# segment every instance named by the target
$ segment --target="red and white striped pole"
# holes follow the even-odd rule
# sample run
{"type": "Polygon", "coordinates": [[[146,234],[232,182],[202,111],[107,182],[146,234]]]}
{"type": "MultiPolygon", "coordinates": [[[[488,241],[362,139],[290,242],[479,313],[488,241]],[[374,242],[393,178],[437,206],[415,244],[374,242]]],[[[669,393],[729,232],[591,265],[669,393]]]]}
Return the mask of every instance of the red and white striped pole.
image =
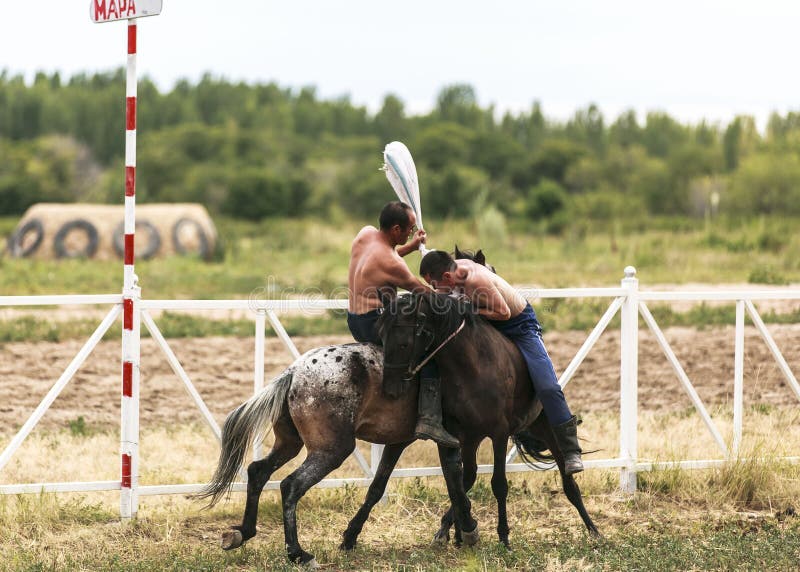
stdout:
{"type": "Polygon", "coordinates": [[[135,204],[136,170],[136,127],[137,81],[136,58],[137,28],[136,19],[129,19],[128,24],[127,47],[126,106],[125,184],[124,249],[123,322],[122,347],[121,445],[121,483],[120,510],[122,519],[135,518],[138,510],[138,471],[140,354],[140,319],[139,310],[140,290],[134,268],[135,204]]]}
{"type": "Polygon", "coordinates": [[[135,518],[138,511],[138,494],[139,456],[138,452],[139,432],[140,335],[141,317],[139,311],[141,292],[134,270],[135,203],[136,173],[136,129],[137,83],[136,57],[137,51],[137,18],[160,15],[163,0],[110,0],[90,0],[90,19],[96,23],[127,20],[126,132],[125,159],[124,267],[123,300],[122,365],[121,410],[121,448],[120,515],[123,520],[135,518]]]}

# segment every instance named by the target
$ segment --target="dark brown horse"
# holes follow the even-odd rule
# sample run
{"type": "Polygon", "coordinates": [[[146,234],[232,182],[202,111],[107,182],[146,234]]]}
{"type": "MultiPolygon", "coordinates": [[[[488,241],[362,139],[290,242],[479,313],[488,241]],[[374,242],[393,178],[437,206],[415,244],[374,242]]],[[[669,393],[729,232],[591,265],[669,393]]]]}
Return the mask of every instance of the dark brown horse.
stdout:
{"type": "MultiPolygon", "coordinates": [[[[535,398],[526,365],[515,345],[481,318],[473,315],[469,304],[438,293],[399,297],[381,317],[379,324],[385,351],[384,379],[405,375],[417,368],[424,355],[434,352],[442,379],[444,425],[461,443],[461,462],[457,450],[449,450],[452,456],[441,461],[463,463],[463,489],[468,492],[477,476],[477,449],[485,437],[492,441],[494,461],[491,485],[498,507],[498,537],[505,546],[510,547],[506,508],[507,486],[505,471],[506,447],[511,436],[526,462],[553,460],[561,472],[563,488],[568,498],[577,509],[588,530],[595,536],[599,533],[584,507],[579,488],[573,476],[564,475],[563,457],[539,403],[535,398]],[[552,451],[551,457],[541,454],[544,448],[552,451]],[[459,331],[452,339],[446,333],[459,331]]],[[[344,533],[342,548],[352,549],[372,507],[382,496],[394,466],[408,442],[386,446],[374,479],[369,488],[365,502],[344,533]]],[[[454,505],[442,518],[441,527],[434,537],[435,542],[447,542],[451,525],[456,524],[456,542],[460,543],[464,534],[455,517],[459,508],[454,505]]],[[[474,255],[458,253],[473,260],[474,255]]]]}
{"type": "MultiPolygon", "coordinates": [[[[338,467],[353,452],[356,438],[387,445],[365,502],[345,532],[341,548],[352,549],[371,508],[381,497],[392,470],[404,449],[413,441],[417,397],[415,383],[399,398],[389,399],[383,391],[384,371],[389,382],[401,382],[416,368],[424,352],[435,352],[443,380],[443,405],[446,427],[460,439],[468,463],[463,468],[459,449],[439,448],[439,456],[452,505],[451,515],[465,543],[474,544],[478,539],[477,522],[473,519],[464,487],[475,482],[474,458],[478,443],[487,436],[494,441],[495,461],[492,487],[498,499],[498,534],[507,542],[505,450],[510,434],[532,434],[546,443],[558,463],[563,462],[547,423],[536,419],[541,408],[534,398],[525,364],[512,342],[470,312],[469,306],[439,294],[400,297],[387,308],[380,323],[386,352],[371,344],[350,344],[318,348],[305,353],[261,392],[230,413],[223,426],[220,459],[212,481],[200,495],[216,503],[227,493],[253,441],[272,427],[276,439],[269,455],[248,465],[247,499],[242,524],[223,534],[222,548],[233,549],[255,535],[259,495],[273,472],[297,455],[304,444],[308,450],[305,462],[281,482],[284,531],[288,556],[293,563],[314,564],[314,557],[302,549],[297,539],[296,504],[306,491],[338,467]]],[[[576,482],[562,473],[565,491],[591,532],[597,531],[583,506],[576,482]]]]}

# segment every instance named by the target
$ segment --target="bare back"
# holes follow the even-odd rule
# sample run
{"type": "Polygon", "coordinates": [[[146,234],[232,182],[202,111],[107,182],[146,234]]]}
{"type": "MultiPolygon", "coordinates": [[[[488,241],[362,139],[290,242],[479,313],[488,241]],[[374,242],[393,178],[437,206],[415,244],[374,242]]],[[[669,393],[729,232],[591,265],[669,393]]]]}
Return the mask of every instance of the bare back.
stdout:
{"type": "Polygon", "coordinates": [[[525,309],[527,302],[525,298],[500,276],[492,272],[485,267],[470,260],[460,259],[455,261],[457,266],[456,275],[456,283],[462,288],[465,295],[479,308],[491,308],[498,296],[506,304],[510,313],[509,319],[515,317],[525,309]]]}
{"type": "Polygon", "coordinates": [[[398,286],[410,290],[424,286],[410,271],[400,256],[379,230],[372,226],[365,226],[353,240],[348,274],[349,294],[349,311],[356,314],[362,314],[384,306],[380,297],[381,293],[395,296],[398,286]]]}

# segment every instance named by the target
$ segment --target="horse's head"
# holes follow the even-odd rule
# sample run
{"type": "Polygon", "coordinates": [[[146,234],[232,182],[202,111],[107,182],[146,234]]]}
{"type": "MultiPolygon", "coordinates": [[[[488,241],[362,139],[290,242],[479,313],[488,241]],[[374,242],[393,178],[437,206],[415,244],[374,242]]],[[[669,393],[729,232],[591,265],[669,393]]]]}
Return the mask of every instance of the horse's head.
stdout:
{"type": "Polygon", "coordinates": [[[473,317],[469,303],[444,295],[431,292],[416,294],[406,294],[398,297],[386,306],[378,322],[378,330],[383,344],[384,354],[384,380],[399,381],[413,377],[426,357],[456,331],[465,320],[472,321],[473,317]]]}
{"type": "Polygon", "coordinates": [[[484,255],[481,249],[474,253],[469,250],[461,251],[456,244],[455,246],[454,253],[454,259],[467,259],[484,266],[494,273],[496,273],[495,267],[487,263],[484,255]]]}

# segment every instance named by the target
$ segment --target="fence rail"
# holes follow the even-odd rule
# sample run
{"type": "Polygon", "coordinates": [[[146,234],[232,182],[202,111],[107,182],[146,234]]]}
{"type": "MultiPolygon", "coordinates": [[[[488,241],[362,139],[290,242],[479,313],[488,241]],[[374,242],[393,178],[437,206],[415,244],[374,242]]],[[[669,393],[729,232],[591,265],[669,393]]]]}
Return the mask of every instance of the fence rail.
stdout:
{"type": "MultiPolygon", "coordinates": [[[[567,298],[610,298],[610,304],[559,378],[562,387],[569,383],[590,351],[616,315],[620,312],[620,443],[618,455],[614,458],[584,461],[587,468],[620,469],[620,490],[630,493],[636,490],[636,473],[660,467],[701,468],[715,467],[739,456],[743,427],[744,329],[745,315],[749,316],[796,396],[800,399],[800,386],[752,302],[763,300],[800,300],[800,289],[761,291],[640,291],[634,268],[627,267],[620,287],[608,288],[535,289],[523,288],[519,290],[528,300],[567,298]],[[648,307],[647,301],[707,301],[736,303],[734,376],[733,436],[730,446],[726,443],[648,307]],[[638,422],[638,354],[639,316],[652,332],[684,389],[720,450],[722,458],[686,460],[654,463],[639,459],[637,444],[638,422]]],[[[214,436],[220,438],[219,426],[151,315],[154,310],[238,310],[253,312],[255,345],[253,390],[257,393],[264,388],[265,342],[267,321],[294,359],[300,354],[278,317],[281,312],[347,309],[347,300],[305,298],[281,300],[252,299],[246,300],[136,300],[137,315],[162,351],[174,372],[184,385],[214,436]]],[[[85,305],[112,305],[110,311],[0,456],[0,475],[5,466],[105,333],[122,312],[123,297],[119,295],[0,296],[0,306],[85,305]]],[[[127,487],[121,487],[121,481],[8,484],[0,486],[0,494],[120,490],[128,495],[127,487]]],[[[126,477],[131,481],[129,507],[135,516],[139,496],[198,492],[203,484],[164,484],[143,486],[138,484],[138,447],[131,462],[135,473],[126,477]]],[[[372,444],[369,462],[356,447],[353,455],[364,476],[323,480],[318,486],[334,487],[346,484],[365,486],[370,483],[382,452],[382,446],[372,444]]],[[[138,391],[136,387],[132,413],[123,407],[120,425],[138,441],[138,391]]],[[[391,477],[430,476],[442,474],[440,467],[396,468],[391,477]]],[[[507,456],[507,472],[531,470],[526,464],[514,463],[517,451],[512,447],[507,456]]],[[[246,483],[239,482],[233,485],[233,491],[245,491],[246,483]]],[[[492,472],[492,465],[479,465],[478,472],[492,472]]],[[[278,488],[278,482],[271,480],[265,488],[278,488]]],[[[261,456],[259,445],[254,448],[254,459],[261,456]]],[[[786,457],[789,462],[800,462],[800,457],[786,457]]]]}

